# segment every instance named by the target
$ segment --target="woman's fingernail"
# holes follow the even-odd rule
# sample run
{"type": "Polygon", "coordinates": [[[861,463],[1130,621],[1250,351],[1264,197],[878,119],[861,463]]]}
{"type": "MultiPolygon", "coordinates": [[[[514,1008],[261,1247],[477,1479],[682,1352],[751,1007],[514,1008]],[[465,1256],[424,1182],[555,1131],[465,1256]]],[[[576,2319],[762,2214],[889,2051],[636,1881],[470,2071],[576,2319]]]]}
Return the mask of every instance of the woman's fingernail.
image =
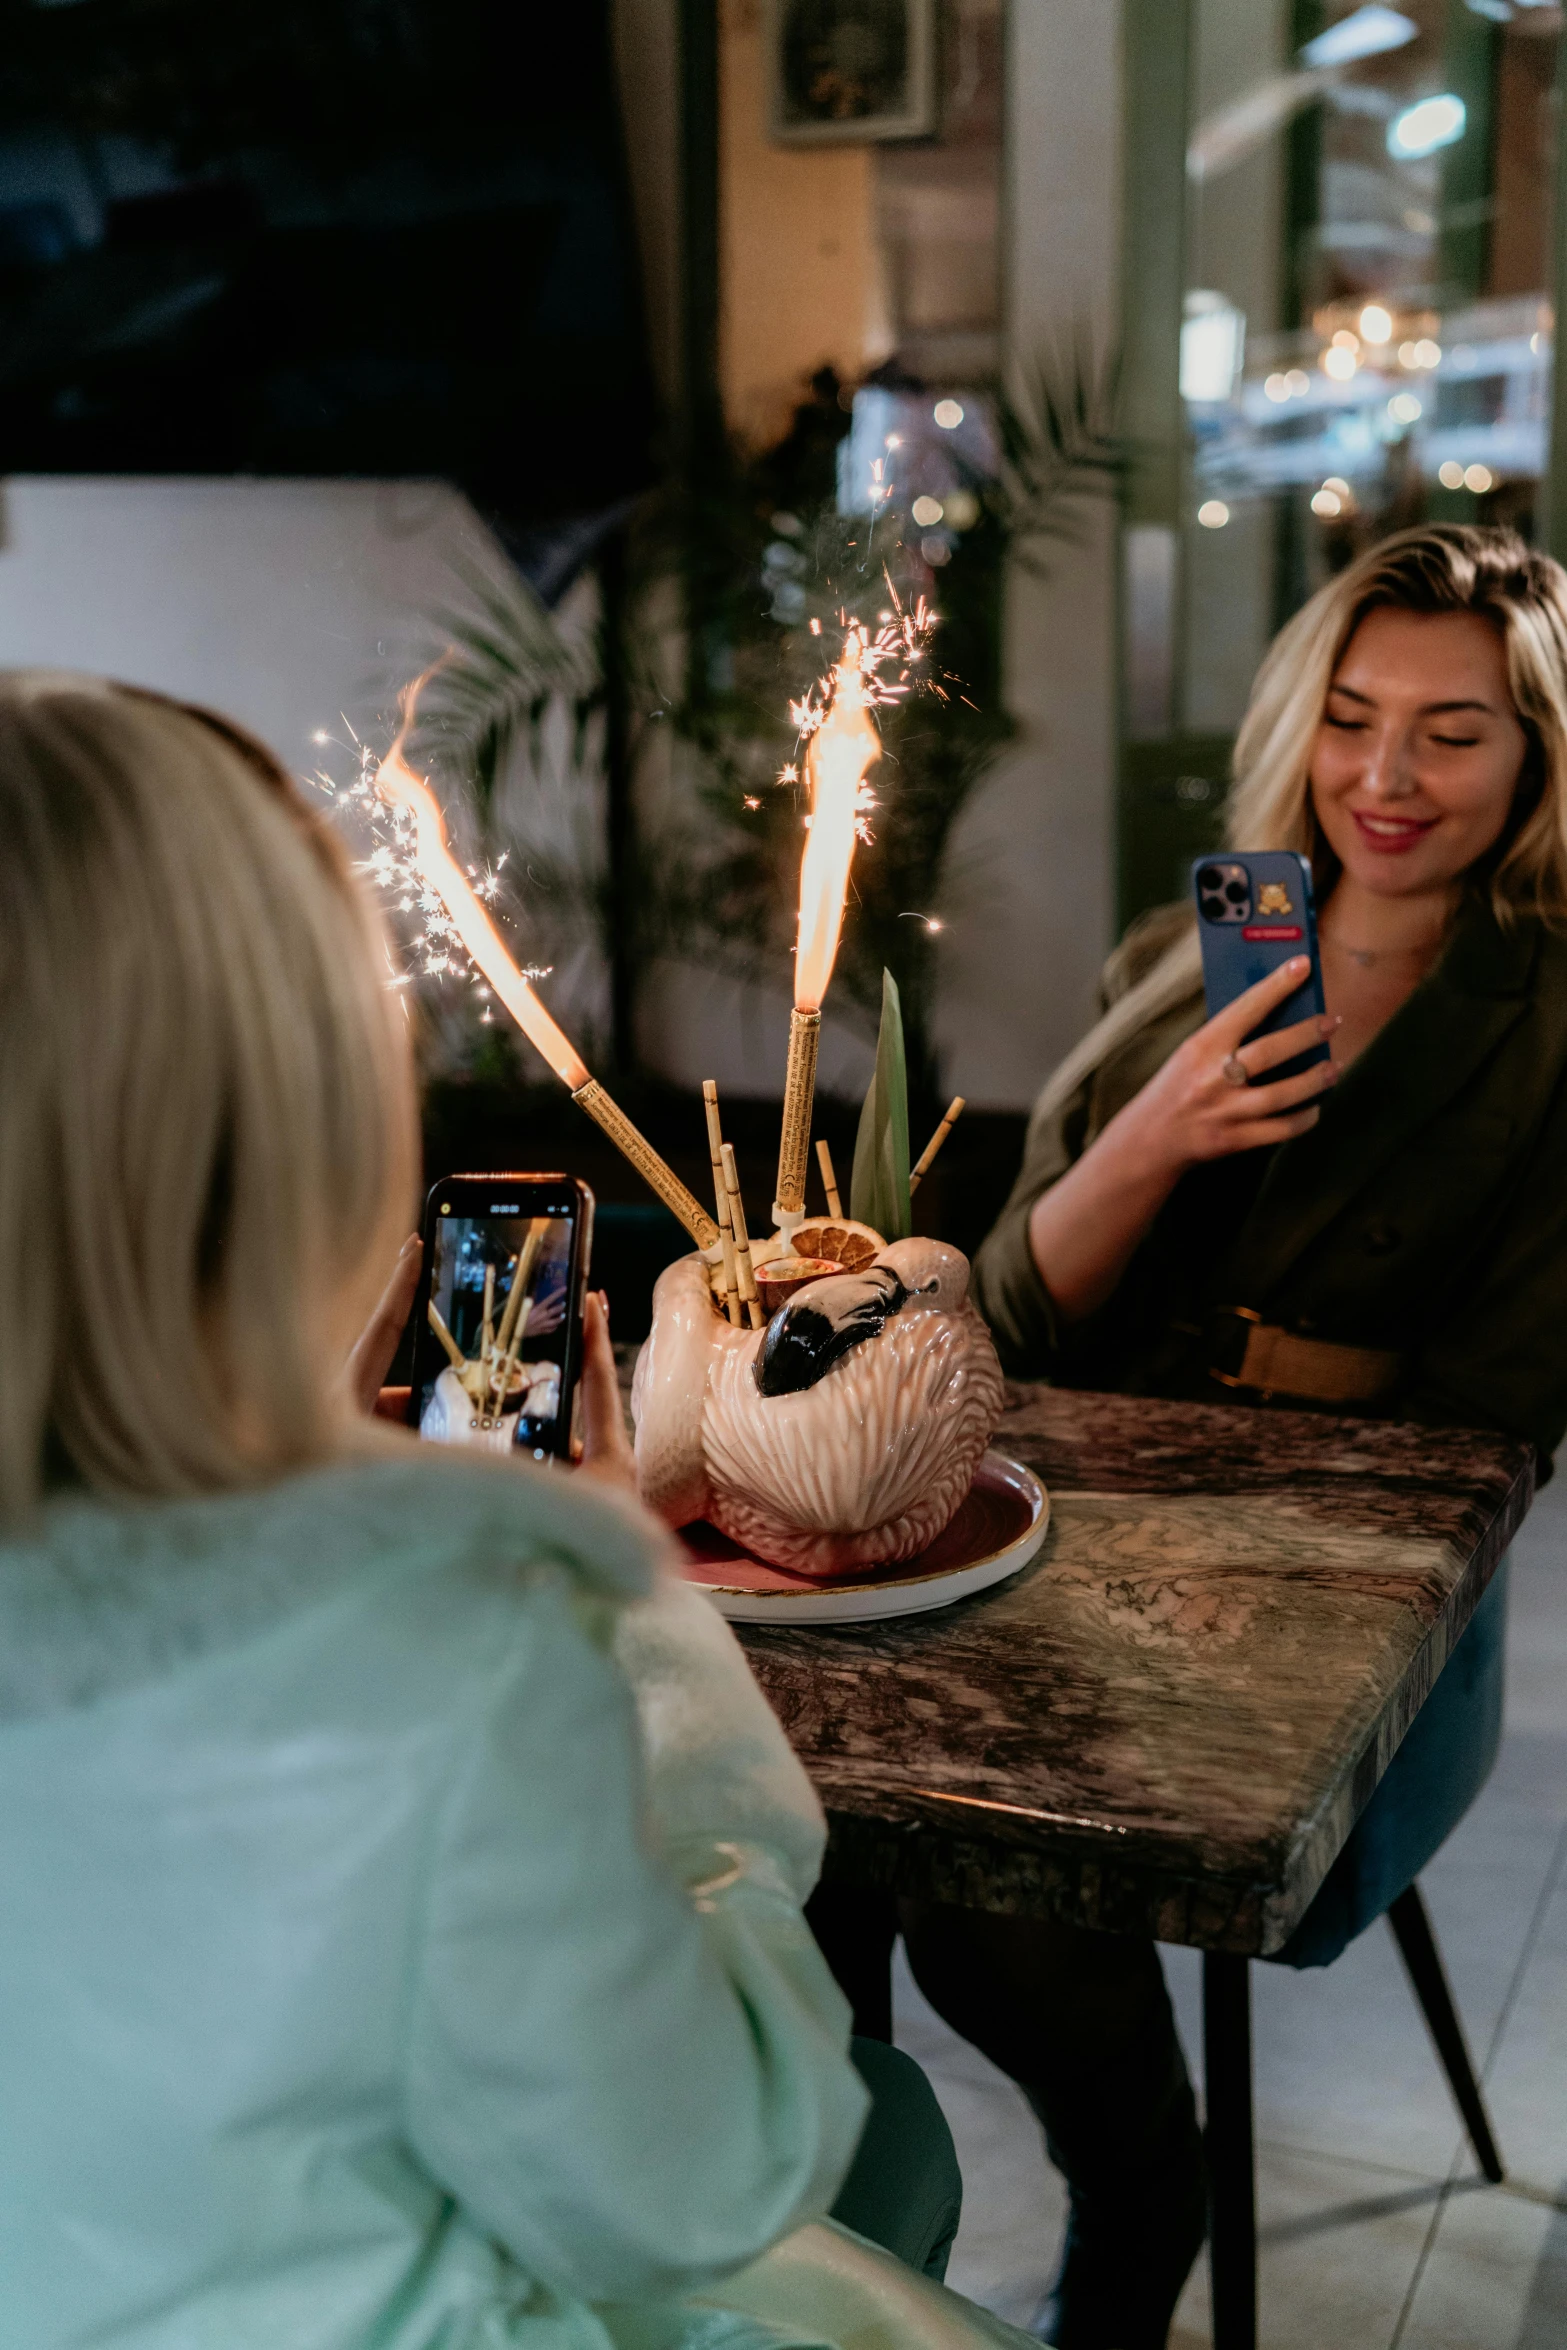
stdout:
{"type": "Polygon", "coordinates": [[[1303,972],[1309,969],[1309,958],[1301,955],[1290,959],[1287,968],[1290,972],[1295,973],[1303,972]]]}

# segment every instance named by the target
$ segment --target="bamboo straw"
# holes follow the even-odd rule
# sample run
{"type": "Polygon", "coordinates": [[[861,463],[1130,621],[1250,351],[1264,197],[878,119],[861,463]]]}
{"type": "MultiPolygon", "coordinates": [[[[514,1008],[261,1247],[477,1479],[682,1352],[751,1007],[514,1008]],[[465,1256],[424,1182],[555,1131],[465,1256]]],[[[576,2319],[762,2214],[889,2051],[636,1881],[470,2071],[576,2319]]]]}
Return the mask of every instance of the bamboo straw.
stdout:
{"type": "Polygon", "coordinates": [[[966,1105],[965,1098],[960,1095],[954,1097],[925,1150],[911,1172],[910,1181],[910,1196],[916,1192],[966,1105]]]}
{"type": "Polygon", "coordinates": [[[726,1142],[721,1145],[721,1156],[733,1231],[740,1296],[745,1306],[748,1319],[753,1329],[761,1329],[765,1320],[756,1288],[744,1208],[739,1186],[733,1147],[726,1142]]]}
{"type": "Polygon", "coordinates": [[[708,1250],[720,1241],[719,1228],[597,1080],[591,1078],[573,1092],[572,1099],[594,1119],[690,1233],[699,1249],[708,1250]]]}
{"type": "Polygon", "coordinates": [[[493,1402],[489,1415],[496,1423],[501,1419],[533,1301],[533,1281],[537,1262],[547,1230],[548,1218],[533,1219],[519,1256],[496,1341],[497,1375],[492,1366],[493,1402]]]}
{"type": "Polygon", "coordinates": [[[723,1259],[726,1313],[732,1326],[741,1327],[744,1321],[740,1300],[733,1228],[722,1157],[722,1139],[716,1083],[711,1078],[702,1084],[723,1259]]]}
{"type": "Polygon", "coordinates": [[[842,1218],[843,1210],[829,1145],[826,1138],[817,1140],[816,1149],[824,1186],[828,1211],[833,1217],[842,1218]]]}
{"type": "Polygon", "coordinates": [[[790,1032],[774,1212],[776,1220],[801,1217],[804,1207],[804,1192],[821,1022],[821,1012],[794,1010],[791,1014],[790,1032]]]}
{"type": "Polygon", "coordinates": [[[467,1360],[432,1299],[427,1304],[427,1319],[432,1330],[448,1354],[452,1367],[461,1374],[467,1367],[467,1360]]]}
{"type": "MultiPolygon", "coordinates": [[[[516,1367],[525,1330],[526,1314],[512,1332],[506,1354],[499,1359],[493,1395],[489,1408],[489,1416],[493,1424],[498,1425],[503,1417],[511,1379],[516,1367]]],[[[531,1312],[533,1300],[531,1294],[525,1300],[526,1311],[531,1312]]]]}
{"type": "Polygon", "coordinates": [[[535,1218],[530,1220],[529,1230],[523,1241],[517,1265],[502,1314],[496,1341],[496,1352],[505,1352],[517,1323],[522,1297],[531,1290],[533,1274],[549,1222],[549,1218],[535,1218]]]}

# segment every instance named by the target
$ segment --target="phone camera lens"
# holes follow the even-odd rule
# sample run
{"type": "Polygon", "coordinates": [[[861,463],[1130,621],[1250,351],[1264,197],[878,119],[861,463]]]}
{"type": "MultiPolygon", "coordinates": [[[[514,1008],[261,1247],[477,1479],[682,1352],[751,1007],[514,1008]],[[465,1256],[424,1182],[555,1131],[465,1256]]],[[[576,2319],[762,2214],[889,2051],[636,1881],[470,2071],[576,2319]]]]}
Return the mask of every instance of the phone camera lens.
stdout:
{"type": "Polygon", "coordinates": [[[1244,901],[1247,893],[1245,884],[1238,880],[1231,880],[1224,885],[1224,896],[1232,904],[1239,904],[1244,901]]]}
{"type": "Polygon", "coordinates": [[[1220,896],[1205,894],[1201,901],[1202,912],[1207,919],[1214,920],[1221,919],[1226,910],[1224,899],[1220,896]]]}
{"type": "Polygon", "coordinates": [[[1200,890],[1206,894],[1219,891],[1223,887],[1223,873],[1213,866],[1199,870],[1198,881],[1200,890]]]}

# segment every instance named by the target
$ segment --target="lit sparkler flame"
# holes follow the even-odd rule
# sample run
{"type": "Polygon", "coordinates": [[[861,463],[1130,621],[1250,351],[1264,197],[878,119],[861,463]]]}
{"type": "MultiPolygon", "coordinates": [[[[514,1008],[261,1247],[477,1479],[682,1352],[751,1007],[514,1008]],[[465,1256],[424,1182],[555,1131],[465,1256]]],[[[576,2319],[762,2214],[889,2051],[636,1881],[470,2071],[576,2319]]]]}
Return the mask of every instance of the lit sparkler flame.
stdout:
{"type": "Polygon", "coordinates": [[[443,814],[431,787],[407,765],[403,752],[426,671],[401,696],[399,732],[375,772],[375,788],[389,804],[406,812],[414,827],[413,859],[423,880],[441,902],[451,924],[471,960],[549,1066],[574,1093],[589,1082],[589,1071],[525,978],[448,845],[443,814]]]}
{"type": "MultiPolygon", "coordinates": [[[[856,841],[870,841],[869,816],[876,803],[865,778],[882,753],[872,709],[902,699],[926,655],[936,619],[923,596],[906,608],[887,577],[892,609],[881,613],[874,635],[860,622],[849,625],[837,665],[789,714],[806,744],[804,764],[810,799],[807,839],[801,867],[794,1001],[797,1011],[819,1011],[834,967],[856,841]]],[[[793,763],[783,768],[779,781],[794,783],[799,769],[793,763]]]]}
{"type": "Polygon", "coordinates": [[[794,1002],[799,1011],[820,1011],[837,954],[855,844],[862,834],[873,802],[865,778],[881,754],[880,738],[871,716],[864,668],[868,647],[864,630],[851,628],[833,676],[830,704],[811,735],[805,760],[810,796],[809,828],[801,864],[794,1002]]]}
{"type": "Polygon", "coordinates": [[[859,622],[847,626],[842,652],[833,670],[790,714],[806,743],[805,770],[810,793],[807,839],[802,857],[794,989],[774,1216],[786,1239],[800,1223],[813,1103],[821,1008],[836,961],[856,841],[870,839],[869,814],[875,803],[866,779],[882,750],[871,708],[900,699],[911,684],[914,666],[923,660],[935,619],[922,597],[910,611],[902,605],[887,576],[892,609],[880,615],[874,635],[859,622]]]}

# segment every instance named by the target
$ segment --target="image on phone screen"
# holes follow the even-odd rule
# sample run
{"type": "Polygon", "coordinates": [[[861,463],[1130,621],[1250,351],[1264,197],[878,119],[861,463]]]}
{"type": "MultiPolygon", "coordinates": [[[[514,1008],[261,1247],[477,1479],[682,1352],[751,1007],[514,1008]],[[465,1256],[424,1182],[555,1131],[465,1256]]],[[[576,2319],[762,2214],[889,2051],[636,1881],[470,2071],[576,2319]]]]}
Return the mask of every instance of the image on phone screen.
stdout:
{"type": "Polygon", "coordinates": [[[432,1219],[428,1325],[434,1343],[420,1346],[416,1425],[425,1438],[495,1450],[519,1449],[543,1459],[557,1451],[567,1347],[568,1288],[573,1232],[571,1217],[508,1212],[504,1195],[484,1215],[465,1215],[445,1209],[432,1219]]]}

